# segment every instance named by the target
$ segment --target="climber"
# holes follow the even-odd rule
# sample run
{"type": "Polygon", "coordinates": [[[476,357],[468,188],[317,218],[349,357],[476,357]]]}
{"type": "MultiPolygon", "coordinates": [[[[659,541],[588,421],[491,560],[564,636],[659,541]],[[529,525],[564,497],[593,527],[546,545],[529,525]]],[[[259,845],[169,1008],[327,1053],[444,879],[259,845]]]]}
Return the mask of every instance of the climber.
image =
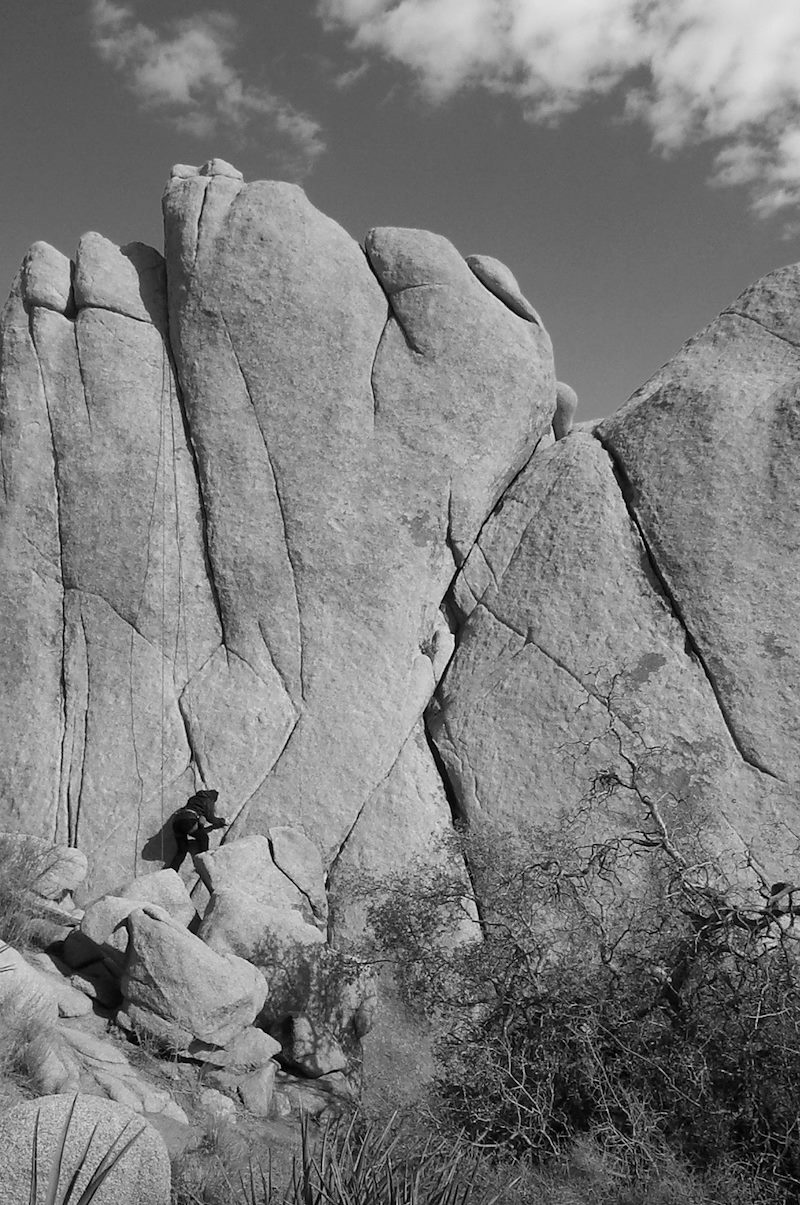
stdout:
{"type": "Polygon", "coordinates": [[[178,871],[188,852],[193,856],[207,851],[209,847],[209,831],[226,827],[228,822],[223,818],[214,816],[214,806],[218,797],[218,791],[211,789],[204,789],[191,796],[185,805],[172,816],[171,824],[177,847],[175,855],[169,868],[178,871]]]}

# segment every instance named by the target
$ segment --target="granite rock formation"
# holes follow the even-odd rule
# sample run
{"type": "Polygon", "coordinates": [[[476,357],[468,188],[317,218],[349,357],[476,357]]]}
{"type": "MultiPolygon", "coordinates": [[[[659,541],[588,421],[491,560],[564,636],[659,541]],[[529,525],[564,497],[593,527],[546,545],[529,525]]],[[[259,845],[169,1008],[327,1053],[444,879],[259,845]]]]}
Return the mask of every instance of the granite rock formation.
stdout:
{"type": "MultiPolygon", "coordinates": [[[[632,789],[612,816],[586,806],[598,775],[624,769],[626,756],[652,766],[669,793],[669,824],[788,879],[797,842],[800,553],[797,454],[800,369],[800,267],[778,270],[747,290],[609,420],[572,427],[573,391],[557,384],[548,334],[508,268],[487,256],[463,257],[439,234],[377,227],[361,246],[289,184],[245,182],[230,165],[215,159],[202,168],[176,167],[164,195],[165,252],[85,234],[72,261],[42,242],[27,252],[0,325],[0,566],[4,584],[0,622],[0,824],[84,851],[91,866],[81,901],[105,894],[110,928],[69,938],[73,971],[91,967],[96,990],[148,936],[191,946],[199,937],[127,905],[125,884],[171,859],[170,813],[200,786],[216,787],[230,827],[221,846],[198,858],[192,900],[212,945],[233,955],[234,914],[244,891],[242,941],[255,951],[261,926],[308,964],[358,939],[365,911],[348,890],[354,876],[390,874],[414,858],[447,859],[436,839],[457,819],[504,819],[524,829],[582,814],[593,833],[641,821],[632,789]]],[[[284,1059],[314,1072],[342,1063],[340,1032],[322,1028],[310,997],[294,1008],[284,1059]]],[[[357,1004],[342,1006],[339,1029],[359,1030],[357,1004]]],[[[251,1089],[262,1103],[271,1090],[274,1068],[251,1089]]]]}
{"type": "MultiPolygon", "coordinates": [[[[450,600],[461,621],[456,652],[427,717],[460,807],[466,816],[504,818],[529,826],[584,807],[598,774],[610,769],[625,777],[624,756],[652,769],[670,795],[670,823],[686,833],[695,828],[710,845],[752,855],[774,877],[792,878],[800,810],[797,751],[800,686],[796,638],[800,616],[800,499],[797,482],[800,380],[800,266],[773,273],[752,287],[688,344],[614,416],[536,452],[486,524],[453,585],[450,600]]],[[[592,832],[609,831],[609,815],[592,817],[592,832]]],[[[628,820],[636,818],[637,801],[633,791],[627,792],[628,820]]]]}
{"type": "Polygon", "coordinates": [[[202,169],[176,168],[165,194],[166,259],[140,243],[117,248],[95,233],[81,238],[73,266],[45,243],[32,247],[6,306],[2,329],[3,516],[2,729],[11,753],[0,769],[0,800],[9,824],[85,849],[93,869],[88,892],[112,888],[173,852],[166,819],[195,787],[213,784],[236,835],[288,826],[303,830],[329,867],[417,725],[446,659],[439,604],[487,515],[550,424],[556,398],[551,349],[545,329],[498,301],[445,239],[422,231],[374,229],[362,248],[290,184],[245,184],[235,170],[217,159],[202,169]]]}

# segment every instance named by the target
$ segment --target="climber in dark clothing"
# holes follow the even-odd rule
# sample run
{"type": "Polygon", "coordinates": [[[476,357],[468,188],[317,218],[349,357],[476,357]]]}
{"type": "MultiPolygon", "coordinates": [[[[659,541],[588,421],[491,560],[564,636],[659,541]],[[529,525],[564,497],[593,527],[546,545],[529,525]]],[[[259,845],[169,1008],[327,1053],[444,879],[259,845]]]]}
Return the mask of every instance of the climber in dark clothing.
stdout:
{"type": "Polygon", "coordinates": [[[217,790],[201,790],[188,799],[187,803],[173,815],[171,823],[177,846],[176,853],[169,868],[178,871],[188,852],[193,856],[207,851],[209,847],[209,831],[226,827],[228,821],[214,815],[214,806],[218,797],[217,790]]]}

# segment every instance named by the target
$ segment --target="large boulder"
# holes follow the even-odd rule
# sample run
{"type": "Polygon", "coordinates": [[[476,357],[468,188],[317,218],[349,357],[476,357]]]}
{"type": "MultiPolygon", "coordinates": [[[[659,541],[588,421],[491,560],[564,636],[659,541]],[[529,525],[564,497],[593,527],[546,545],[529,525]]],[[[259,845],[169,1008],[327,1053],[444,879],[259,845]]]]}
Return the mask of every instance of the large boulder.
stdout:
{"type": "Polygon", "coordinates": [[[131,937],[122,981],[123,1009],[118,1018],[125,1027],[154,1036],[173,1050],[187,1052],[194,1040],[220,1047],[226,1046],[238,1033],[252,1023],[264,1004],[267,994],[267,986],[262,975],[250,964],[233,955],[221,956],[188,931],[145,907],[130,913],[126,922],[131,937]]]}
{"type": "Polygon", "coordinates": [[[67,1126],[56,1199],[62,1200],[74,1173],[78,1172],[73,1192],[79,1196],[86,1188],[92,1175],[108,1151],[119,1152],[120,1157],[92,1198],[94,1205],[170,1205],[170,1164],[165,1144],[152,1126],[123,1105],[91,1096],[50,1095],[16,1105],[0,1118],[0,1178],[4,1205],[27,1205],[30,1198],[32,1149],[35,1140],[41,1193],[53,1166],[59,1158],[62,1134],[67,1126]]]}

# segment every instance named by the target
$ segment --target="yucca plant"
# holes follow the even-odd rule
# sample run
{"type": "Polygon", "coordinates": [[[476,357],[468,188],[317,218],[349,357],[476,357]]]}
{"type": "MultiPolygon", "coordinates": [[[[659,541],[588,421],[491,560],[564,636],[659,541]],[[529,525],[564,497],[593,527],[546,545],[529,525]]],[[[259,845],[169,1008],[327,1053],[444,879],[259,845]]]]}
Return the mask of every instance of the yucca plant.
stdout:
{"type": "MultiPolygon", "coordinates": [[[[382,1128],[373,1124],[362,1126],[356,1116],[348,1122],[334,1122],[325,1129],[318,1145],[313,1143],[307,1118],[301,1123],[301,1156],[295,1167],[292,1185],[281,1205],[474,1205],[477,1188],[474,1172],[469,1170],[471,1162],[459,1143],[452,1145],[430,1139],[412,1154],[401,1148],[402,1131],[394,1116],[382,1128]]],[[[261,1173],[262,1200],[272,1201],[270,1179],[261,1173]]],[[[495,1195],[480,1205],[495,1205],[500,1196],[495,1195]]]]}
{"type": "MultiPolygon", "coordinates": [[[[63,1193],[59,1194],[59,1186],[68,1136],[78,1099],[75,1095],[62,1127],[51,1162],[45,1187],[43,1203],[39,1201],[40,1178],[38,1148],[39,1116],[38,1112],[35,1120],[31,1161],[31,1176],[29,1205],[71,1205],[79,1177],[87,1166],[90,1148],[99,1124],[95,1124],[70,1180],[63,1193]]],[[[128,1130],[128,1123],[101,1158],[84,1189],[73,1205],[90,1205],[97,1192],[114,1168],[140,1135],[141,1129],[132,1134],[122,1146],[114,1149],[128,1130]]]]}

